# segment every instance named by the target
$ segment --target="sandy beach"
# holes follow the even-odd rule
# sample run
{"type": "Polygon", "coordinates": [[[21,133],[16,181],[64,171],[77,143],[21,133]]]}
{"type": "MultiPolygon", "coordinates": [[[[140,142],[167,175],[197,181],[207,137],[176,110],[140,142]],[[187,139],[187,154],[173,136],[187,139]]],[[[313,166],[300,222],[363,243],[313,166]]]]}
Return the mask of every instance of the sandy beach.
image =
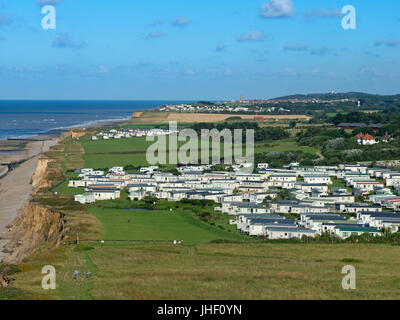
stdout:
{"type": "Polygon", "coordinates": [[[2,165],[9,164],[15,162],[17,162],[34,157],[47,150],[48,150],[49,144],[52,144],[53,138],[52,140],[36,141],[28,142],[25,149],[11,153],[7,154],[1,154],[0,152],[0,164],[2,165]]]}
{"type": "Polygon", "coordinates": [[[0,179],[0,262],[5,255],[2,251],[4,246],[8,242],[5,237],[9,227],[17,217],[21,209],[31,196],[32,192],[31,178],[36,168],[41,153],[49,150],[49,148],[57,143],[58,139],[54,139],[50,140],[29,142],[27,148],[17,154],[2,156],[0,158],[0,163],[9,163],[17,161],[27,160],[21,164],[15,169],[9,172],[4,178],[0,179]]]}
{"type": "MultiPolygon", "coordinates": [[[[0,173],[6,172],[9,164],[17,163],[23,161],[19,166],[12,170],[7,172],[7,174],[0,179],[0,263],[7,253],[2,252],[8,240],[6,236],[8,229],[13,223],[18,216],[20,211],[29,199],[33,190],[31,180],[37,166],[41,154],[48,151],[51,147],[57,144],[59,137],[65,130],[61,132],[45,134],[16,142],[12,141],[10,144],[26,143],[25,148],[12,152],[0,153],[0,173]]],[[[109,121],[99,123],[89,128],[107,127],[116,125],[124,121],[109,121]]],[[[3,141],[3,150],[7,150],[7,141],[3,141]]]]}

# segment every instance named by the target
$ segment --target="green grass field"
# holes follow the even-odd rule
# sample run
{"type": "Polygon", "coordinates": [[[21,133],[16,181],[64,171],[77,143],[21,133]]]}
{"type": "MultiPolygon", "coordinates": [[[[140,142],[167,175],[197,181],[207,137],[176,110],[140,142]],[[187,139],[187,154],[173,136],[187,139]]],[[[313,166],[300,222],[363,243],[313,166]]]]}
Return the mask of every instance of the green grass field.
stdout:
{"type": "Polygon", "coordinates": [[[154,142],[147,142],[145,138],[136,138],[113,140],[105,140],[91,141],[89,137],[85,137],[81,140],[81,144],[84,149],[84,153],[83,158],[85,163],[85,167],[98,168],[109,168],[113,166],[124,166],[132,164],[138,165],[147,165],[146,154],[146,149],[154,142]]]}
{"type": "MultiPolygon", "coordinates": [[[[149,165],[146,157],[146,153],[149,147],[155,143],[155,141],[146,141],[146,138],[142,137],[138,138],[101,140],[95,141],[91,141],[89,136],[85,136],[80,142],[84,150],[83,156],[85,167],[96,168],[109,168],[113,166],[124,166],[128,165],[143,166],[149,165]]],[[[167,151],[165,154],[165,158],[169,164],[169,154],[168,150],[169,144],[169,140],[167,136],[166,140],[167,151]]],[[[200,160],[201,152],[201,145],[198,141],[198,154],[200,160]]],[[[223,155],[223,142],[218,144],[220,148],[220,154],[223,155]]],[[[211,143],[209,145],[209,154],[211,155],[213,151],[211,143]]],[[[186,143],[179,141],[178,144],[178,149],[186,143]]]]}
{"type": "Polygon", "coordinates": [[[66,196],[74,195],[83,194],[85,189],[84,187],[74,188],[69,188],[68,185],[68,181],[65,181],[51,189],[52,192],[56,192],[60,195],[68,195],[66,196]]]}
{"type": "Polygon", "coordinates": [[[275,151],[284,152],[293,151],[291,152],[301,151],[314,155],[321,151],[319,150],[321,149],[312,147],[304,146],[298,146],[294,140],[290,139],[284,139],[286,140],[272,141],[271,143],[267,144],[263,142],[261,143],[256,143],[255,148],[255,153],[259,153],[270,152],[275,151]]]}
{"type": "Polygon", "coordinates": [[[163,241],[184,240],[184,243],[193,244],[217,240],[242,241],[246,238],[236,233],[232,233],[210,225],[202,221],[191,212],[186,210],[178,209],[172,211],[137,211],[120,209],[100,208],[89,209],[103,225],[105,228],[104,240],[144,240],[163,241]]]}
{"type": "Polygon", "coordinates": [[[10,287],[0,291],[0,297],[13,299],[19,297],[47,299],[201,299],[357,299],[400,299],[400,274],[398,267],[400,260],[400,248],[396,246],[384,245],[352,244],[331,245],[327,244],[203,244],[195,245],[149,244],[127,245],[94,245],[62,246],[50,255],[43,253],[26,261],[23,271],[12,275],[17,279],[10,287]],[[57,288],[54,292],[41,289],[41,266],[51,263],[57,269],[57,288]],[[356,268],[357,276],[356,290],[344,291],[341,286],[344,275],[340,273],[343,266],[351,264],[356,268]],[[78,281],[73,280],[73,270],[79,270],[80,276],[78,281]],[[88,270],[92,272],[92,278],[86,280],[84,276],[88,270]]]}

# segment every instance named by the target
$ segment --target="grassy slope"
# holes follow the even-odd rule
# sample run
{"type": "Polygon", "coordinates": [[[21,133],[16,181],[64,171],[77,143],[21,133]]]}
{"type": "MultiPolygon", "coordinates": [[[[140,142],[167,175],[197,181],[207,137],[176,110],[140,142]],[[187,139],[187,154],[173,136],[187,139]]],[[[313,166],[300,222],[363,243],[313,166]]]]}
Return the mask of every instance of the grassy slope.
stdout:
{"type": "Polygon", "coordinates": [[[350,245],[332,246],[326,245],[252,244],[240,245],[203,244],[192,247],[154,246],[141,246],[129,248],[106,248],[94,251],[91,255],[93,262],[101,267],[92,294],[98,298],[110,298],[109,292],[115,292],[113,298],[130,299],[221,299],[345,299],[349,298],[362,299],[370,298],[383,299],[399,298],[400,273],[395,270],[400,260],[399,255],[393,256],[399,249],[388,246],[350,245]],[[349,261],[356,267],[358,274],[357,291],[343,291],[341,285],[342,275],[341,270],[349,261]]]}
{"type": "Polygon", "coordinates": [[[254,299],[400,299],[400,274],[397,267],[400,262],[399,247],[384,245],[352,244],[331,245],[327,244],[204,244],[177,246],[170,244],[116,245],[94,245],[92,250],[85,251],[85,247],[68,246],[62,247],[52,256],[44,254],[26,262],[24,272],[13,275],[18,279],[5,293],[23,294],[28,297],[59,299],[254,299]],[[57,291],[45,291],[40,288],[41,275],[40,271],[42,266],[49,263],[55,265],[57,270],[57,291]],[[342,278],[341,269],[348,264],[356,266],[357,275],[357,291],[344,291],[341,287],[342,278]],[[83,276],[89,269],[92,273],[92,279],[79,278],[77,282],[73,280],[73,272],[76,268],[83,276]]]}
{"type": "MultiPolygon", "coordinates": [[[[84,150],[83,158],[85,167],[94,168],[109,168],[113,166],[124,166],[128,165],[143,166],[149,165],[146,159],[146,153],[149,147],[156,142],[146,141],[146,138],[134,138],[114,140],[116,139],[91,141],[89,136],[80,139],[84,150]]],[[[223,142],[219,143],[220,149],[220,154],[223,155],[223,142]]],[[[209,154],[212,155],[212,145],[210,142],[209,147],[209,154]]],[[[178,149],[186,143],[179,141],[178,144],[178,149]]],[[[167,151],[166,158],[167,162],[169,162],[169,152],[167,151]]],[[[201,142],[198,143],[199,150],[198,154],[200,155],[201,142]]],[[[168,151],[169,141],[168,137],[166,138],[167,144],[167,149],[168,151]]]]}
{"type": "Polygon", "coordinates": [[[112,209],[92,208],[90,210],[105,227],[106,232],[104,238],[106,240],[182,240],[186,243],[192,244],[210,241],[220,239],[235,241],[240,241],[243,239],[240,235],[227,232],[211,226],[203,222],[191,212],[184,210],[178,209],[171,212],[166,210],[154,211],[131,211],[120,209],[112,209]]]}
{"type": "Polygon", "coordinates": [[[153,142],[147,142],[145,138],[137,138],[114,140],[104,140],[92,141],[87,137],[82,139],[81,143],[85,151],[83,157],[86,167],[101,168],[106,168],[114,166],[125,166],[130,164],[141,165],[147,165],[146,156],[146,150],[153,142]]]}
{"type": "Polygon", "coordinates": [[[293,151],[291,152],[301,151],[315,155],[320,151],[320,149],[306,146],[298,146],[295,141],[296,140],[290,139],[286,139],[284,140],[274,141],[270,143],[257,143],[255,146],[255,153],[260,153],[276,151],[282,152],[293,151]]]}

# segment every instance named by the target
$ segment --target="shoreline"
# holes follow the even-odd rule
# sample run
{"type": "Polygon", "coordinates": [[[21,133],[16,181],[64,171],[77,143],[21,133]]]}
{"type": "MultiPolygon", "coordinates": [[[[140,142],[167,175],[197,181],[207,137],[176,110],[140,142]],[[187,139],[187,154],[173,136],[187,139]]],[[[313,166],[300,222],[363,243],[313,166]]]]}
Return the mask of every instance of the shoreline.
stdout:
{"type": "Polygon", "coordinates": [[[59,138],[63,133],[81,129],[100,128],[104,128],[119,124],[125,123],[128,120],[123,120],[122,119],[109,121],[107,120],[103,120],[89,126],[82,125],[67,129],[52,129],[45,133],[41,133],[26,138],[16,139],[12,138],[5,140],[0,140],[0,166],[7,166],[16,163],[22,162],[42,153],[38,148],[41,142],[54,140],[59,138]],[[23,147],[19,147],[19,145],[24,145],[23,147]]]}
{"type": "Polygon", "coordinates": [[[4,248],[9,241],[7,235],[18,217],[19,217],[23,208],[28,202],[33,192],[32,179],[42,154],[46,152],[52,147],[56,145],[63,133],[81,129],[100,128],[104,128],[127,122],[124,120],[101,122],[94,125],[78,127],[68,130],[61,130],[60,131],[37,135],[28,139],[18,140],[11,140],[27,144],[16,153],[0,155],[0,183],[0,263],[9,253],[3,252],[4,248]],[[17,167],[10,170],[10,166],[18,163],[17,167]]]}
{"type": "Polygon", "coordinates": [[[123,123],[128,121],[132,118],[130,116],[129,118],[109,119],[100,120],[96,120],[80,124],[66,127],[55,128],[42,132],[25,136],[20,136],[4,139],[0,139],[0,142],[11,141],[29,141],[46,140],[50,137],[60,136],[63,133],[71,131],[78,129],[87,128],[96,128],[103,127],[118,123],[123,123]]]}
{"type": "Polygon", "coordinates": [[[4,247],[8,242],[6,235],[17,217],[18,217],[22,209],[29,199],[33,192],[33,188],[31,183],[32,177],[35,171],[42,152],[45,152],[57,143],[58,139],[43,141],[41,152],[38,154],[25,161],[14,170],[7,173],[0,181],[0,203],[2,204],[0,207],[0,262],[8,254],[3,251],[4,247]]]}

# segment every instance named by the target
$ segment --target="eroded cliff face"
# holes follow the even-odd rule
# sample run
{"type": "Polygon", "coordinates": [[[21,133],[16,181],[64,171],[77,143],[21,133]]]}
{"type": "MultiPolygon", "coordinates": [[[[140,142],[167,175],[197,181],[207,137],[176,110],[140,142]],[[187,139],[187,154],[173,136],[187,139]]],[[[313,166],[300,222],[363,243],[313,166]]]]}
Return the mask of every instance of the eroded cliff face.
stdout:
{"type": "Polygon", "coordinates": [[[62,172],[60,160],[65,151],[62,147],[63,139],[69,137],[76,135],[72,132],[64,134],[64,137],[58,140],[59,146],[52,154],[42,154],[38,162],[34,173],[31,179],[33,197],[29,200],[21,210],[19,217],[15,220],[11,229],[5,236],[7,243],[5,246],[5,252],[7,253],[2,262],[7,263],[21,263],[25,257],[27,257],[34,253],[37,248],[44,243],[48,244],[47,248],[57,247],[63,240],[66,231],[64,215],[53,208],[48,207],[44,204],[50,195],[40,191],[45,191],[55,183],[61,181],[65,178],[62,172]]]}
{"type": "Polygon", "coordinates": [[[66,230],[65,226],[64,215],[41,205],[30,202],[22,209],[22,214],[16,221],[8,236],[10,240],[5,247],[5,249],[9,254],[4,260],[5,263],[21,263],[25,257],[31,255],[42,243],[48,243],[49,248],[56,247],[61,244],[66,230]]]}
{"type": "Polygon", "coordinates": [[[61,139],[70,138],[74,139],[79,138],[87,134],[89,132],[83,131],[68,131],[70,132],[66,132],[61,135],[61,139]]]}
{"type": "Polygon", "coordinates": [[[47,175],[48,171],[48,165],[51,161],[50,159],[44,158],[43,157],[38,160],[38,163],[34,173],[32,177],[32,183],[33,191],[34,195],[39,189],[43,188],[47,188],[51,186],[52,182],[48,179],[47,175]]]}

